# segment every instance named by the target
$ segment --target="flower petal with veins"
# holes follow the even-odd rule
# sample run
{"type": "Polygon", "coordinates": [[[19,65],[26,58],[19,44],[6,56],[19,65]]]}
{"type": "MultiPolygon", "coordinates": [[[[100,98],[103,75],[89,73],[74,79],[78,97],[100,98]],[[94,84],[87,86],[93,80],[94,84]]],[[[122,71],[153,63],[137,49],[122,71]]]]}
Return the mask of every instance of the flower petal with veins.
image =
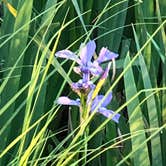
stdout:
{"type": "Polygon", "coordinates": [[[100,107],[97,112],[98,112],[106,117],[106,118],[110,118],[112,116],[112,120],[116,122],[117,123],[119,123],[120,114],[114,112],[114,111],[106,109],[107,108],[101,107],[100,107]],[[114,113],[116,115],[113,116],[114,113]]]}
{"type": "Polygon", "coordinates": [[[95,52],[96,46],[95,42],[93,40],[91,41],[90,41],[84,46],[81,45],[80,56],[81,62],[83,65],[87,65],[87,63],[91,61],[92,57],[93,56],[95,52]]]}
{"type": "Polygon", "coordinates": [[[56,52],[55,56],[58,57],[72,60],[78,63],[79,64],[80,64],[80,60],[77,55],[76,55],[72,52],[69,50],[64,50],[56,52]]]}
{"type": "Polygon", "coordinates": [[[56,102],[58,104],[65,105],[69,105],[80,106],[80,100],[79,99],[75,100],[71,100],[71,99],[65,96],[61,96],[61,98],[60,96],[56,102]]]}
{"type": "Polygon", "coordinates": [[[109,61],[118,57],[118,54],[115,53],[108,50],[107,48],[103,47],[100,51],[99,56],[96,60],[99,64],[104,62],[109,61]]]}

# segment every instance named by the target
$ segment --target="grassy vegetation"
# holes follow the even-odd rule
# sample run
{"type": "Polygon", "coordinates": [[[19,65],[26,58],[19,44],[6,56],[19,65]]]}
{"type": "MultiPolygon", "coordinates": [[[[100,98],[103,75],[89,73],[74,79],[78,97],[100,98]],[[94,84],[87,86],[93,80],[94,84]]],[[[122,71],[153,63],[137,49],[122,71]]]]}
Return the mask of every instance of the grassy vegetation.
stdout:
{"type": "MultiPolygon", "coordinates": [[[[166,18],[165,11],[166,5],[166,1],[153,0],[149,1],[133,0],[86,0],[1,0],[0,15],[0,134],[0,166],[13,165],[29,165],[33,166],[38,165],[70,165],[74,166],[79,165],[109,166],[111,165],[138,166],[142,165],[147,166],[162,166],[166,165],[166,76],[166,18]],[[86,43],[90,40],[95,40],[97,45],[96,56],[98,56],[99,52],[102,47],[106,47],[110,50],[119,54],[119,56],[116,60],[116,66],[112,65],[109,75],[100,91],[106,97],[112,90],[113,94],[113,98],[108,107],[121,115],[118,125],[117,124],[99,114],[92,114],[84,120],[86,122],[80,125],[80,121],[79,108],[72,106],[63,106],[57,105],[55,101],[61,96],[68,96],[74,99],[78,97],[70,88],[71,83],[77,81],[80,77],[72,71],[76,63],[66,59],[61,59],[54,56],[56,52],[63,49],[69,49],[77,54],[81,43],[86,43]],[[80,135],[86,131],[88,125],[89,132],[85,139],[80,139],[80,135]]],[[[104,67],[109,63],[105,63],[101,65],[104,67]]],[[[94,80],[95,85],[99,79],[94,80]]],[[[102,104],[99,102],[98,107],[102,104]]]]}

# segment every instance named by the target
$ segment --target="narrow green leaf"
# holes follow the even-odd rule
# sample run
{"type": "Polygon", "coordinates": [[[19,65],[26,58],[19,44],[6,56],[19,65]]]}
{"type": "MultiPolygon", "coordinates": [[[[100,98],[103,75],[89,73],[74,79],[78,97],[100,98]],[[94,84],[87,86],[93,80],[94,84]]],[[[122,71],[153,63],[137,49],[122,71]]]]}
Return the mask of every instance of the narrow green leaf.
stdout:
{"type": "MultiPolygon", "coordinates": [[[[29,29],[29,25],[27,25],[18,33],[12,38],[9,49],[9,53],[7,57],[5,59],[5,67],[12,67],[19,58],[24,50],[26,46],[28,38],[29,29]]],[[[32,8],[33,0],[26,0],[22,1],[19,1],[17,9],[18,9],[18,11],[16,19],[15,18],[13,33],[15,33],[19,28],[23,26],[28,22],[30,21],[31,17],[32,8]]],[[[1,106],[4,106],[17,92],[19,88],[20,82],[20,77],[22,70],[22,68],[17,68],[13,73],[11,76],[11,77],[16,75],[20,76],[12,79],[9,79],[7,84],[2,94],[2,97],[1,106]]],[[[0,125],[4,125],[9,118],[10,118],[14,111],[15,107],[15,103],[13,103],[11,107],[6,111],[1,120],[0,125]]],[[[11,131],[9,126],[3,136],[0,136],[5,138],[2,143],[0,139],[0,143],[2,146],[0,147],[0,151],[4,148],[5,144],[10,141],[11,137],[6,137],[11,134],[7,132],[11,131]]],[[[24,55],[23,54],[18,64],[18,66],[22,66],[23,64],[24,55]]],[[[8,71],[4,73],[4,77],[6,77],[7,76],[9,72],[8,71]]],[[[8,159],[6,159],[6,161],[4,159],[5,163],[8,159]]],[[[16,133],[18,132],[17,130],[16,133]]]]}
{"type": "MultiPolygon", "coordinates": [[[[139,99],[137,98],[135,98],[127,107],[128,112],[129,116],[129,122],[131,135],[132,137],[132,133],[135,134],[133,133],[140,130],[144,130],[144,126],[143,115],[142,115],[140,106],[138,106],[139,104],[139,99]]],[[[131,66],[128,71],[124,74],[124,79],[125,87],[126,99],[127,101],[133,96],[137,93],[136,85],[135,83],[134,76],[131,66]]],[[[140,164],[143,165],[150,166],[150,163],[149,158],[147,145],[144,145],[144,146],[138,149],[133,155],[133,161],[135,166],[140,166],[140,164]]],[[[140,133],[137,137],[134,137],[130,140],[132,140],[132,149],[138,148],[140,144],[146,140],[145,132],[140,133]]],[[[130,62],[129,52],[128,55],[126,57],[124,65],[124,69],[130,62]]]]}
{"type": "Polygon", "coordinates": [[[72,0],[72,2],[78,15],[79,15],[79,18],[83,27],[85,31],[86,34],[87,31],[83,18],[81,14],[82,13],[78,4],[77,0],[72,0]]]}
{"type": "MultiPolygon", "coordinates": [[[[163,63],[165,63],[165,60],[166,58],[164,54],[160,48],[157,42],[153,39],[152,38],[152,43],[154,47],[159,55],[163,63]]],[[[150,37],[150,34],[147,32],[148,37],[150,37]]]]}
{"type": "MultiPolygon", "coordinates": [[[[160,134],[159,134],[152,138],[151,143],[152,162],[153,165],[160,165],[162,166],[162,160],[161,147],[160,134]]],[[[158,116],[157,108],[155,99],[154,94],[152,97],[147,100],[147,107],[149,119],[150,128],[157,128],[159,127],[158,116]]],[[[148,71],[143,57],[141,53],[139,56],[139,63],[140,65],[142,78],[144,86],[145,89],[149,89],[152,88],[150,77],[148,71]]],[[[133,28],[135,40],[136,42],[137,50],[141,49],[140,48],[137,36],[135,31],[134,28],[133,28]]],[[[153,93],[151,92],[146,92],[145,95],[147,97],[153,93]]]]}
{"type": "MultiPolygon", "coordinates": [[[[122,3],[120,3],[121,1],[122,0],[118,0],[116,1],[111,1],[110,5],[112,6],[116,4],[117,3],[118,5],[114,7],[108,11],[102,16],[101,21],[102,23],[105,19],[107,20],[98,27],[98,36],[102,35],[108,31],[115,29],[124,25],[125,23],[126,18],[127,10],[125,10],[128,6],[128,2],[127,0],[122,3]],[[121,11],[124,10],[121,14],[120,10],[121,11]],[[119,2],[120,4],[118,4],[119,2]],[[112,16],[114,17],[111,17],[112,16]]],[[[101,45],[107,46],[109,48],[114,51],[118,51],[120,44],[121,39],[123,31],[123,29],[116,29],[118,30],[113,33],[111,33],[99,39],[98,44],[101,45]]],[[[107,1],[108,0],[104,0],[97,3],[98,7],[97,5],[99,11],[102,10],[103,6],[107,1]]]]}

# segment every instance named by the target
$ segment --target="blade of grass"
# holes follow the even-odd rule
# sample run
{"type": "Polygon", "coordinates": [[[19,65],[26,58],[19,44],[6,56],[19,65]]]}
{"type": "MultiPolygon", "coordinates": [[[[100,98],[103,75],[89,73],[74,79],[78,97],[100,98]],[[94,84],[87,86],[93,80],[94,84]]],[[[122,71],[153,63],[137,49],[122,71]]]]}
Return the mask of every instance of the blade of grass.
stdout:
{"type": "MultiPolygon", "coordinates": [[[[128,5],[128,1],[124,1],[124,2],[120,4],[121,1],[122,0],[120,0],[113,2],[113,1],[110,3],[112,6],[119,3],[119,5],[116,6],[109,11],[104,14],[101,18],[101,22],[105,21],[105,22],[101,24],[102,28],[99,27],[98,30],[98,36],[102,35],[103,34],[109,30],[112,30],[116,28],[124,25],[125,23],[127,10],[125,10],[123,9],[127,9],[128,5]],[[123,10],[124,10],[124,11],[118,14],[117,13],[123,10]],[[116,14],[116,16],[111,18],[112,15],[114,15],[116,14]],[[107,20],[107,21],[104,20],[108,19],[107,20]]],[[[123,29],[120,29],[120,30],[105,36],[104,38],[100,38],[98,41],[98,44],[101,45],[107,46],[109,48],[114,51],[118,51],[120,44],[121,39],[123,31],[123,29]]],[[[108,1],[106,0],[102,0],[104,1],[100,1],[97,5],[98,5],[98,8],[99,12],[102,8],[104,2],[105,3],[108,1]]],[[[98,24],[100,25],[100,23],[98,24]]]]}
{"type": "MultiPolygon", "coordinates": [[[[5,60],[5,66],[8,67],[13,66],[19,57],[25,47],[27,43],[29,30],[29,26],[27,25],[24,29],[15,35],[15,36],[11,41],[9,51],[9,55],[5,60]]],[[[18,14],[14,24],[14,27],[13,32],[16,32],[17,30],[31,19],[31,15],[33,0],[24,0],[25,3],[21,3],[21,1],[18,5],[18,14]]],[[[6,104],[11,97],[18,91],[20,82],[20,77],[13,79],[8,81],[7,85],[3,93],[2,94],[2,105],[6,104]]],[[[6,112],[2,121],[1,119],[1,124],[5,123],[6,120],[11,116],[14,111],[15,104],[13,102],[13,105],[9,108],[7,114],[6,112]]],[[[21,68],[14,71],[13,75],[20,75],[22,70],[21,68]]],[[[21,60],[20,60],[18,65],[20,65],[20,67],[23,63],[23,57],[24,59],[23,55],[21,60]]],[[[3,76],[7,76],[9,72],[5,72],[3,76]]],[[[6,134],[8,134],[9,128],[7,131],[6,129],[6,134]]],[[[4,137],[6,137],[5,134],[4,137]]],[[[3,145],[2,148],[4,147],[3,145]]]]}
{"type": "MultiPolygon", "coordinates": [[[[51,44],[48,44],[45,50],[42,54],[38,64],[36,68],[35,65],[32,73],[31,84],[29,88],[27,99],[27,103],[26,107],[25,114],[24,122],[22,132],[23,132],[29,127],[33,111],[34,111],[34,107],[31,108],[33,101],[34,91],[38,81],[39,75],[41,68],[42,65],[45,59],[45,56],[50,45],[51,44]]],[[[43,83],[49,68],[52,61],[54,57],[55,52],[61,33],[63,29],[60,29],[59,33],[58,34],[57,38],[52,51],[49,57],[49,59],[43,74],[42,78],[40,82],[40,86],[38,91],[37,94],[35,101],[35,103],[39,95],[41,89],[43,85],[43,83]]],[[[19,155],[21,158],[20,160],[22,160],[22,158],[21,155],[24,150],[24,146],[26,138],[25,136],[21,141],[19,149],[19,155]]],[[[48,42],[51,43],[51,42],[52,41],[48,42]]],[[[28,155],[27,153],[26,155],[28,155]]],[[[22,162],[21,163],[22,165],[22,162]]]]}
{"type": "MultiPolygon", "coordinates": [[[[144,126],[143,116],[141,112],[141,108],[139,106],[135,111],[136,106],[139,104],[139,100],[137,97],[136,99],[132,101],[132,103],[127,106],[128,113],[129,117],[129,121],[130,131],[132,133],[140,130],[144,131],[144,126]]],[[[133,96],[137,93],[137,91],[133,73],[132,68],[128,68],[130,69],[125,73],[124,77],[125,91],[126,95],[126,99],[127,101],[133,96]]],[[[136,165],[140,165],[140,163],[144,165],[150,166],[150,161],[149,159],[148,148],[146,144],[145,146],[134,153],[133,158],[133,164],[136,165]]],[[[146,140],[146,137],[144,132],[143,133],[132,139],[132,150],[133,150],[138,147],[139,147],[140,144],[146,140]]],[[[130,62],[130,59],[129,54],[127,54],[124,65],[124,69],[130,62]]]]}
{"type": "Polygon", "coordinates": [[[81,14],[81,11],[79,6],[77,0],[72,0],[72,2],[79,17],[81,23],[86,34],[87,32],[86,26],[83,19],[83,18],[81,14]]]}
{"type": "MultiPolygon", "coordinates": [[[[156,1],[156,13],[158,20],[159,24],[163,23],[162,22],[162,15],[165,15],[165,13],[163,9],[166,7],[166,3],[164,1],[160,1],[156,0],[155,3],[156,1]]],[[[165,56],[166,58],[166,40],[165,33],[165,29],[164,25],[161,29],[161,33],[159,34],[157,42],[159,45],[161,49],[165,56]]],[[[166,122],[166,92],[163,92],[161,95],[160,102],[161,100],[160,104],[161,102],[161,107],[162,119],[161,124],[165,124],[166,122]]],[[[165,151],[166,147],[165,141],[166,139],[166,132],[164,129],[163,132],[161,136],[162,136],[162,141],[161,139],[162,145],[162,153],[163,165],[166,165],[166,154],[165,156],[166,150],[165,151]]],[[[164,88],[166,85],[166,75],[165,73],[166,69],[166,65],[165,60],[162,65],[162,79],[161,83],[164,88]]]]}
{"type": "MultiPolygon", "coordinates": [[[[159,127],[158,116],[159,115],[160,117],[160,114],[158,114],[157,109],[156,102],[154,96],[151,97],[151,98],[147,100],[147,106],[148,114],[149,118],[150,128],[157,128],[159,127]]],[[[151,141],[151,146],[152,160],[152,164],[155,165],[162,165],[162,160],[161,147],[160,136],[158,133],[151,141]]],[[[140,54],[139,59],[141,71],[142,78],[143,80],[144,88],[147,89],[152,88],[151,82],[147,68],[145,62],[141,53],[140,54]]],[[[140,50],[140,48],[138,40],[137,35],[134,28],[133,28],[135,40],[136,42],[137,50],[140,50]]],[[[150,95],[152,93],[150,92],[146,92],[145,95],[146,96],[150,95]]]]}

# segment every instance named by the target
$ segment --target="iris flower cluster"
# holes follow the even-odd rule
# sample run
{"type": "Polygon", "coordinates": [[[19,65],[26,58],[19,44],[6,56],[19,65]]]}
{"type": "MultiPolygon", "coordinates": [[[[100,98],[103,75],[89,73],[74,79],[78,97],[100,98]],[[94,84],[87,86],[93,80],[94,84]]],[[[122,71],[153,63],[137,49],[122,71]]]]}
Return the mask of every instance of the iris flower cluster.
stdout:
{"type": "Polygon", "coordinates": [[[79,98],[75,100],[71,99],[66,96],[60,96],[56,102],[57,103],[63,105],[78,106],[80,109],[80,114],[83,116],[86,117],[95,110],[99,113],[103,115],[108,118],[111,117],[113,121],[117,123],[119,122],[120,114],[116,114],[111,110],[106,108],[109,103],[111,102],[112,98],[112,93],[111,91],[105,99],[103,95],[98,95],[98,92],[101,87],[99,82],[101,82],[107,78],[110,68],[110,63],[108,63],[108,65],[105,70],[101,67],[102,62],[111,61],[118,57],[118,54],[114,53],[110,51],[106,48],[104,47],[100,50],[99,55],[97,59],[93,60],[93,56],[95,55],[96,45],[94,41],[92,41],[94,40],[90,41],[85,45],[81,44],[80,48],[79,55],[77,55],[69,50],[63,50],[56,52],[55,56],[61,58],[65,58],[73,61],[77,63],[77,67],[74,67],[74,71],[78,74],[81,75],[81,79],[77,82],[71,84],[71,86],[72,90],[78,94],[80,98],[79,98]],[[94,77],[100,77],[100,79],[97,85],[95,85],[92,81],[93,76],[94,77]],[[96,110],[96,109],[98,105],[102,100],[101,106],[96,110]],[[87,111],[88,107],[90,104],[90,108],[88,113],[87,111]],[[84,116],[84,115],[86,111],[86,116],[84,116]]]}

